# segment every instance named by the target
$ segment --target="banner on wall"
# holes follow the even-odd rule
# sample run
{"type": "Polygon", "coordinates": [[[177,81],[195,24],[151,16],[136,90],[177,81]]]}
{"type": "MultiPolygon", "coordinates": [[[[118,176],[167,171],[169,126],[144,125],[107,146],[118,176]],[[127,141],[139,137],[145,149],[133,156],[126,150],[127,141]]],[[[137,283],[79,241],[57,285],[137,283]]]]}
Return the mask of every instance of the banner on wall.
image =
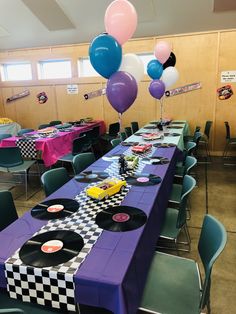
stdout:
{"type": "Polygon", "coordinates": [[[28,90],[26,90],[18,94],[12,96],[6,99],[6,101],[7,103],[13,101],[27,96],[30,95],[30,91],[28,90]]]}
{"type": "Polygon", "coordinates": [[[166,97],[170,97],[184,93],[199,89],[202,87],[201,82],[198,82],[194,83],[183,86],[170,90],[166,91],[165,94],[166,97]]]}
{"type": "Polygon", "coordinates": [[[105,95],[106,93],[106,88],[104,88],[88,93],[84,94],[84,96],[85,100],[86,100],[100,96],[105,95]]]}

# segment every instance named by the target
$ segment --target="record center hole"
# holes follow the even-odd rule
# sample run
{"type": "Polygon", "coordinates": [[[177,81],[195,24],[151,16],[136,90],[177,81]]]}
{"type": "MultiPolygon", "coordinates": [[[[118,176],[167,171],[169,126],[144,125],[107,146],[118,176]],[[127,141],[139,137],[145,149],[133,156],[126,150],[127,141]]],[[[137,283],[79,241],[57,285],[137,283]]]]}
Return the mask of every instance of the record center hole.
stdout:
{"type": "Polygon", "coordinates": [[[61,250],[63,246],[63,242],[59,240],[50,240],[46,242],[41,246],[41,251],[48,254],[57,252],[61,250]]]}
{"type": "Polygon", "coordinates": [[[149,178],[147,177],[140,177],[136,179],[138,180],[137,181],[142,183],[149,182],[149,178]]]}
{"type": "Polygon", "coordinates": [[[54,204],[56,205],[52,205],[47,208],[47,211],[50,213],[56,213],[62,211],[64,208],[64,206],[60,204],[54,204]]]}
{"type": "Polygon", "coordinates": [[[116,222],[125,222],[129,220],[130,219],[130,215],[129,215],[126,213],[116,213],[118,214],[114,214],[112,217],[112,220],[116,222]]]}

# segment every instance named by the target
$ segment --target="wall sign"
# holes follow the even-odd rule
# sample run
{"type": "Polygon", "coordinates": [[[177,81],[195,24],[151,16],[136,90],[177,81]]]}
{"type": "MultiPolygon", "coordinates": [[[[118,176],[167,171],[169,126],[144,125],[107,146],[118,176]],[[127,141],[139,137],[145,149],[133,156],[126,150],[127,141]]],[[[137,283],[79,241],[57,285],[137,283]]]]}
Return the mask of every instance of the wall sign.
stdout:
{"type": "Polygon", "coordinates": [[[78,85],[76,84],[70,84],[72,85],[67,85],[67,94],[73,94],[71,95],[75,94],[78,94],[78,85]]]}
{"type": "Polygon", "coordinates": [[[222,83],[227,82],[236,82],[236,71],[222,71],[221,74],[221,81],[222,83]]]}

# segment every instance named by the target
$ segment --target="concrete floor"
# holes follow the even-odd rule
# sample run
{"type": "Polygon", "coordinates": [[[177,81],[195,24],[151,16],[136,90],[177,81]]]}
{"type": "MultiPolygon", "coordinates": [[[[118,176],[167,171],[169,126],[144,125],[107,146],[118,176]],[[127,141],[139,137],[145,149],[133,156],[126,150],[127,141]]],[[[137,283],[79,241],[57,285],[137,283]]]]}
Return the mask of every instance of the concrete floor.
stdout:
{"type": "MultiPolygon", "coordinates": [[[[197,253],[197,244],[203,219],[206,212],[214,216],[224,224],[228,235],[228,241],[225,249],[215,264],[213,270],[212,276],[211,303],[212,314],[220,314],[224,313],[231,314],[236,313],[236,248],[236,195],[236,166],[224,166],[221,158],[214,158],[211,164],[198,164],[194,171],[196,172],[198,179],[198,185],[193,191],[191,195],[191,219],[188,224],[192,241],[192,248],[191,253],[182,254],[180,255],[199,260],[197,253]],[[206,169],[207,171],[207,187],[208,193],[206,193],[206,169]],[[205,204],[208,195],[208,205],[205,204]]],[[[34,186],[31,192],[36,193],[27,201],[24,200],[24,196],[18,196],[25,192],[19,186],[12,191],[15,198],[15,203],[20,216],[36,204],[44,199],[44,194],[40,187],[38,179],[35,178],[34,186]]],[[[0,189],[4,187],[0,184],[0,189]]]]}

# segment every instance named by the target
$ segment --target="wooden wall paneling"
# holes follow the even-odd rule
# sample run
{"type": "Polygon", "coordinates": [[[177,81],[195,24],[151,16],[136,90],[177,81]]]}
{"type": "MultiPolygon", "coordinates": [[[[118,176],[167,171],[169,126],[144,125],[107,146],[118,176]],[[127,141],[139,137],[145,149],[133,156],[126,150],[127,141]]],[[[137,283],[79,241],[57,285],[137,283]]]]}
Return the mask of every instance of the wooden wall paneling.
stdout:
{"type": "Polygon", "coordinates": [[[0,117],[5,117],[4,102],[3,103],[2,89],[0,89],[0,117]]]}
{"type": "Polygon", "coordinates": [[[234,93],[229,99],[225,100],[219,100],[217,96],[216,105],[216,140],[215,147],[216,151],[222,151],[225,144],[225,136],[226,132],[225,130],[224,121],[228,121],[230,125],[231,131],[231,136],[236,138],[236,83],[221,83],[221,71],[236,71],[236,60],[235,56],[236,50],[236,31],[232,31],[230,32],[222,32],[220,35],[219,60],[219,66],[218,71],[217,84],[216,88],[227,85],[231,85],[234,93]]]}
{"type": "Polygon", "coordinates": [[[102,97],[97,97],[87,100],[84,99],[84,94],[88,92],[94,91],[102,88],[101,84],[95,83],[93,84],[78,84],[78,94],[73,95],[67,94],[67,85],[61,85],[56,86],[57,107],[58,113],[58,118],[63,121],[73,121],[78,120],[82,118],[88,117],[92,117],[95,119],[103,119],[103,104],[102,97]]]}
{"type": "Polygon", "coordinates": [[[1,88],[2,94],[2,96],[4,108],[5,117],[9,118],[16,122],[19,122],[17,121],[16,108],[16,104],[17,100],[10,102],[6,102],[7,98],[13,96],[14,92],[13,93],[13,88],[1,88]]]}

